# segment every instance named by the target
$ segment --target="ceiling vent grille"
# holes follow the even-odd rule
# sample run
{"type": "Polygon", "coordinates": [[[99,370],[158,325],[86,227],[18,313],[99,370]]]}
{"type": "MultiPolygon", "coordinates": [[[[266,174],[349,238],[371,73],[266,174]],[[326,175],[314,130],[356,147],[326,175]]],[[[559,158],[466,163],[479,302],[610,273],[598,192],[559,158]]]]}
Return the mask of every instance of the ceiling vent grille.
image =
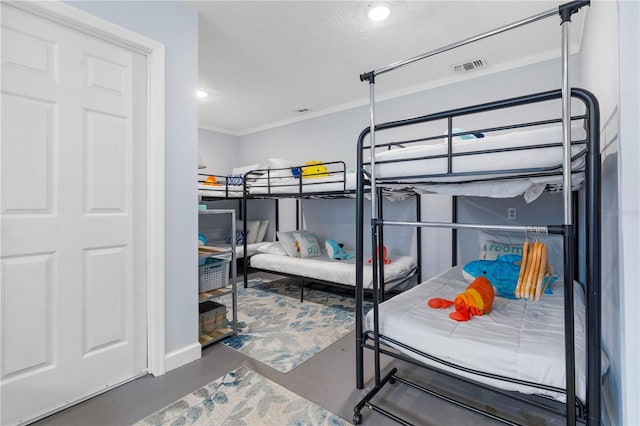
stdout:
{"type": "Polygon", "coordinates": [[[487,63],[485,59],[476,59],[474,60],[468,61],[460,64],[454,65],[451,67],[454,72],[458,73],[462,73],[472,71],[481,68],[486,67],[487,63]]]}

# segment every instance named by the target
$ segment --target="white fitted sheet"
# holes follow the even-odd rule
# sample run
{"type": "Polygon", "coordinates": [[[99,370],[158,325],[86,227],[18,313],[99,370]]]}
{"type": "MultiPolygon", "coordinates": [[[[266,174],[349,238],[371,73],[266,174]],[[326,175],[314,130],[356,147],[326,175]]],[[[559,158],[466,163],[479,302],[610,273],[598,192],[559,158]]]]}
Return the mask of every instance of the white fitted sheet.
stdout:
{"type": "MultiPolygon", "coordinates": [[[[247,244],[247,256],[252,256],[259,252],[259,248],[272,243],[269,241],[262,241],[264,242],[250,243],[247,244]]],[[[236,259],[245,258],[244,251],[244,244],[236,244],[236,259]]],[[[230,250],[231,246],[223,242],[214,242],[210,245],[224,249],[230,250]]]]}
{"type": "MultiPolygon", "coordinates": [[[[528,202],[538,197],[542,192],[547,184],[561,184],[562,176],[548,177],[536,177],[506,180],[498,182],[477,182],[450,184],[452,182],[465,182],[476,179],[494,179],[521,174],[516,172],[496,174],[486,173],[494,171],[537,168],[560,167],[563,162],[563,147],[544,147],[515,151],[503,151],[490,153],[458,156],[452,159],[452,173],[479,172],[479,175],[461,176],[431,177],[410,179],[409,177],[419,175],[448,173],[448,158],[436,158],[418,159],[425,156],[446,155],[449,144],[445,141],[434,144],[428,144],[394,149],[376,153],[376,161],[399,160],[406,159],[411,160],[392,163],[376,163],[376,177],[381,179],[390,178],[408,178],[394,187],[403,189],[412,188],[419,192],[482,196],[500,198],[513,197],[524,193],[528,202]]],[[[555,126],[511,132],[498,135],[491,135],[478,139],[454,140],[452,147],[453,154],[486,150],[501,149],[562,142],[562,126],[555,126]]],[[[584,140],[586,133],[582,127],[575,125],[572,129],[572,140],[584,140]]],[[[581,168],[585,161],[581,158],[573,162],[573,170],[581,168]]],[[[584,145],[573,145],[572,150],[573,156],[584,149],[584,145]]],[[[580,175],[575,178],[573,186],[578,187],[585,179],[580,175]]]]}
{"type": "MultiPolygon", "coordinates": [[[[308,258],[296,258],[288,256],[260,253],[250,258],[250,266],[275,272],[280,272],[347,285],[355,286],[355,260],[332,260],[325,256],[308,258]]],[[[389,256],[393,263],[385,266],[385,290],[391,289],[405,278],[413,273],[416,267],[415,259],[408,256],[389,256]]],[[[370,265],[366,265],[364,269],[363,283],[365,289],[370,289],[372,285],[372,269],[370,265]]]]}
{"type": "MultiPolygon", "coordinates": [[[[552,285],[553,295],[544,295],[539,303],[521,299],[513,300],[496,297],[490,314],[474,317],[468,322],[456,322],[447,315],[455,309],[433,309],[427,306],[427,301],[435,296],[451,300],[469,285],[462,277],[461,267],[455,267],[379,305],[379,329],[381,334],[408,345],[423,352],[462,366],[477,370],[561,388],[565,387],[563,285],[557,281],[552,285]]],[[[584,294],[580,284],[574,283],[575,326],[576,394],[584,402],[586,393],[585,352],[584,294]]],[[[402,350],[408,355],[423,362],[496,387],[528,394],[544,395],[564,402],[565,394],[497,380],[459,371],[436,363],[409,351],[402,350]]],[[[373,315],[371,310],[366,316],[365,327],[373,330],[373,315]]],[[[609,364],[603,353],[603,374],[609,364]]]]}
{"type": "Polygon", "coordinates": [[[243,191],[242,186],[229,187],[228,193],[224,185],[216,186],[198,184],[198,192],[199,196],[204,196],[220,198],[243,198],[243,191]]]}
{"type": "Polygon", "coordinates": [[[251,184],[249,191],[250,194],[279,194],[298,193],[302,190],[302,193],[327,192],[337,192],[345,190],[356,190],[357,177],[356,173],[348,173],[344,174],[340,173],[338,174],[331,174],[330,176],[318,178],[304,178],[300,179],[292,177],[283,178],[279,177],[271,177],[268,183],[266,179],[261,179],[251,184]]]}

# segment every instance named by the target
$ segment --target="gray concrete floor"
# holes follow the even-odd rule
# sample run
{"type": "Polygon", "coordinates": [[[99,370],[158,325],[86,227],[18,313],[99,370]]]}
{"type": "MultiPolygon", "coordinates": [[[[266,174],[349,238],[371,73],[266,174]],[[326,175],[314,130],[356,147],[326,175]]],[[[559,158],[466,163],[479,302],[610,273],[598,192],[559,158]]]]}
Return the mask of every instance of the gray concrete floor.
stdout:
{"type": "MultiPolygon", "coordinates": [[[[213,344],[203,350],[202,358],[159,377],[145,376],[34,423],[41,426],[108,425],[129,425],[149,415],[202,386],[241,366],[246,366],[307,399],[352,422],[353,408],[372,386],[373,378],[373,355],[370,350],[365,350],[365,389],[359,391],[355,386],[355,332],[351,332],[328,348],[285,375],[220,343],[213,344]]],[[[405,418],[412,423],[420,425],[489,425],[498,423],[487,418],[423,393],[404,384],[397,382],[385,386],[374,399],[374,403],[405,418]]],[[[508,400],[503,396],[484,390],[480,390],[463,382],[425,370],[404,362],[385,357],[382,362],[384,375],[390,362],[397,367],[401,376],[408,377],[426,387],[436,387],[467,400],[479,402],[488,411],[506,413],[518,424],[537,425],[564,424],[564,418],[508,400]]],[[[363,425],[387,425],[396,423],[366,407],[362,411],[363,425]]]]}

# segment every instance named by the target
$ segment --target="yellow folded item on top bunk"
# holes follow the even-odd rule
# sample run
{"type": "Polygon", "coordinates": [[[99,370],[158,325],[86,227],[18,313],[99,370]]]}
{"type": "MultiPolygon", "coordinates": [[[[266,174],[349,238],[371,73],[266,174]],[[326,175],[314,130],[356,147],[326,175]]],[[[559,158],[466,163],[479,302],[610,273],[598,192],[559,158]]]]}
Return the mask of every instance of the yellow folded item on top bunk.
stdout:
{"type": "Polygon", "coordinates": [[[326,166],[324,166],[322,161],[312,160],[304,163],[306,164],[302,169],[302,178],[316,178],[325,177],[329,176],[328,170],[326,166]]]}

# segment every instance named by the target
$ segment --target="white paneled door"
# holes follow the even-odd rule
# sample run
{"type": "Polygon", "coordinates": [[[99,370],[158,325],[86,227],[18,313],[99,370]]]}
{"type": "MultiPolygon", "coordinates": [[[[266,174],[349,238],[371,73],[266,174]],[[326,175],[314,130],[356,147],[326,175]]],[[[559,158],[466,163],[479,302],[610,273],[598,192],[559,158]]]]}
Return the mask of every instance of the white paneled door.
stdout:
{"type": "Polygon", "coordinates": [[[48,414],[147,372],[146,290],[146,213],[145,209],[147,74],[146,56],[30,14],[2,2],[1,169],[1,323],[0,327],[1,425],[20,424],[48,414]]]}

